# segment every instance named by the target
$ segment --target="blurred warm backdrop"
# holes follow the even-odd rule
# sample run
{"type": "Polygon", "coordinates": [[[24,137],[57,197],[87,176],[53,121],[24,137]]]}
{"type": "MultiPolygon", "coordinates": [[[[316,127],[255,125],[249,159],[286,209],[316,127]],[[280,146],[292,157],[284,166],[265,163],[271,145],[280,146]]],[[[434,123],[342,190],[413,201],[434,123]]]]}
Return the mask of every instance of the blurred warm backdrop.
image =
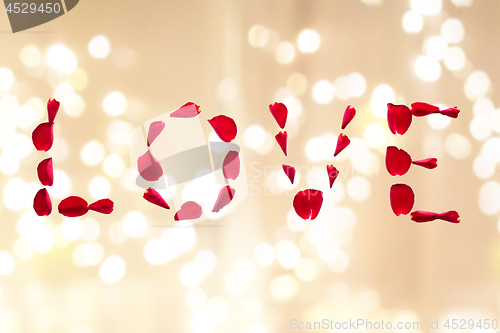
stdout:
{"type": "Polygon", "coordinates": [[[423,321],[421,332],[430,332],[427,320],[466,319],[500,319],[500,239],[498,230],[500,206],[500,109],[495,87],[500,78],[499,2],[490,0],[328,0],[102,1],[82,0],[75,9],[58,19],[27,31],[11,34],[6,12],[0,15],[0,227],[0,332],[96,333],[121,332],[268,333],[298,331],[290,329],[290,320],[306,321],[363,319],[388,322],[423,321]],[[206,120],[221,113],[232,117],[238,124],[237,142],[244,157],[249,189],[247,198],[223,218],[180,228],[173,222],[173,212],[151,205],[142,198],[143,190],[135,185],[127,144],[128,133],[150,119],[179,107],[189,100],[199,103],[207,141],[218,140],[206,120]],[[436,211],[458,210],[463,219],[459,225],[438,221],[421,225],[391,213],[388,188],[397,181],[411,185],[416,196],[414,209],[436,211]],[[390,134],[386,121],[386,103],[409,104],[417,100],[463,110],[457,120],[441,116],[417,118],[403,137],[390,134]],[[36,174],[37,163],[50,155],[54,158],[55,184],[50,190],[55,209],[47,219],[36,216],[31,206],[34,195],[40,187],[36,174]],[[437,156],[440,166],[432,171],[413,166],[408,174],[396,179],[387,173],[384,162],[387,145],[398,145],[417,159],[437,156]],[[92,201],[109,196],[116,204],[112,215],[90,213],[81,218],[65,218],[57,213],[57,202],[69,195],[79,195],[92,201]],[[54,147],[47,153],[36,152],[31,142],[31,131],[46,118],[45,103],[51,96],[62,102],[56,122],[54,147]],[[325,190],[325,201],[318,219],[308,222],[297,217],[292,207],[293,194],[308,187],[325,190]],[[273,138],[279,129],[267,108],[274,101],[283,101],[288,107],[289,155],[285,158],[273,138]],[[336,158],[332,157],[344,110],[351,103],[359,113],[346,131],[353,143],[336,158]],[[328,187],[325,164],[333,164],[342,171],[331,191],[328,187]],[[283,162],[301,169],[293,187],[280,169],[283,162]]]}

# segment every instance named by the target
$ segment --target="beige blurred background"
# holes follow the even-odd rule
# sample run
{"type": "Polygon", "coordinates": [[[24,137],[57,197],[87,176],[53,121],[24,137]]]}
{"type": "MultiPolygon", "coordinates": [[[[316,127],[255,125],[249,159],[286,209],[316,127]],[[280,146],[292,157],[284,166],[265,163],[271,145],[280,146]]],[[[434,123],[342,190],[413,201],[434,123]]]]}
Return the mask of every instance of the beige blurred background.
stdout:
{"type": "Polygon", "coordinates": [[[500,246],[498,230],[500,206],[500,111],[494,87],[500,78],[498,37],[500,1],[447,0],[181,1],[81,1],[75,9],[58,19],[27,31],[11,34],[6,13],[0,14],[0,199],[0,332],[63,332],[78,333],[137,332],[252,333],[293,332],[289,320],[306,321],[365,319],[388,322],[423,321],[421,332],[430,332],[427,321],[439,319],[441,329],[446,319],[500,319],[500,246]],[[183,228],[174,227],[173,212],[151,205],[142,198],[143,190],[135,185],[127,145],[128,133],[150,119],[179,107],[189,100],[200,105],[206,140],[217,140],[206,120],[222,113],[234,118],[239,128],[235,142],[241,146],[249,189],[248,197],[224,217],[183,228]],[[385,117],[387,102],[410,104],[416,100],[461,109],[459,119],[437,117],[416,118],[405,136],[394,137],[388,130],[385,117]],[[388,188],[397,181],[411,185],[416,197],[414,209],[436,211],[458,210],[463,220],[458,225],[438,221],[420,225],[391,213],[388,188]],[[438,157],[440,166],[432,171],[413,166],[409,173],[396,180],[384,170],[385,147],[393,144],[408,151],[414,159],[438,157]],[[49,190],[55,208],[51,216],[39,219],[32,210],[32,199],[40,187],[35,170],[40,160],[53,156],[56,182],[49,190]],[[90,202],[107,196],[115,202],[115,210],[110,216],[91,212],[81,218],[64,219],[55,209],[60,200],[70,195],[80,195],[90,202]],[[47,153],[37,152],[31,144],[31,131],[46,119],[45,103],[50,96],[62,101],[56,123],[54,147],[47,153]],[[291,205],[295,192],[314,187],[325,191],[325,201],[318,219],[307,223],[296,216],[291,205]],[[289,108],[289,153],[286,159],[272,137],[280,130],[268,110],[269,103],[282,100],[289,108]],[[336,158],[332,158],[344,108],[351,103],[359,113],[345,132],[353,143],[336,158]],[[301,169],[295,186],[290,186],[281,169],[283,162],[301,169]],[[342,172],[331,190],[327,183],[325,164],[334,164],[342,172]]]}

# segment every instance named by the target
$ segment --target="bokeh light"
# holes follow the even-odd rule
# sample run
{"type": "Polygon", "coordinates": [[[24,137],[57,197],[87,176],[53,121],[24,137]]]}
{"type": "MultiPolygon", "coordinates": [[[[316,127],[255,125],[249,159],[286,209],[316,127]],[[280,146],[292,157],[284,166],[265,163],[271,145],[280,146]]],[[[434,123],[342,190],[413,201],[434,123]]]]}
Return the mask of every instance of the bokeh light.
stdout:
{"type": "Polygon", "coordinates": [[[295,56],[295,50],[294,45],[288,42],[280,42],[276,48],[275,53],[275,57],[278,63],[283,64],[288,64],[292,62],[294,60],[295,56]]]}
{"type": "Polygon", "coordinates": [[[416,11],[412,10],[405,13],[402,20],[402,24],[403,28],[406,33],[417,33],[421,31],[423,27],[424,22],[422,17],[421,14],[416,11]]]}
{"type": "Polygon", "coordinates": [[[77,61],[76,57],[73,52],[66,47],[60,44],[58,44],[49,48],[46,54],[45,58],[50,67],[54,69],[63,74],[67,74],[71,73],[76,70],[77,65],[77,61]]]}
{"type": "Polygon", "coordinates": [[[424,81],[429,82],[433,82],[439,79],[441,75],[441,66],[437,60],[429,56],[421,56],[416,59],[414,67],[417,76],[424,81]]]}
{"type": "Polygon", "coordinates": [[[112,255],[107,258],[101,265],[99,269],[99,275],[102,281],[107,284],[114,284],[120,280],[124,275],[126,270],[126,266],[124,260],[120,257],[116,255],[112,255]]]}
{"type": "Polygon", "coordinates": [[[109,55],[110,49],[110,45],[108,39],[103,35],[99,35],[91,39],[88,45],[88,49],[90,53],[94,58],[98,58],[102,59],[107,57],[109,55]]]}
{"type": "Polygon", "coordinates": [[[441,34],[445,41],[452,44],[461,42],[464,36],[464,28],[460,20],[452,18],[451,19],[447,19],[443,24],[441,28],[441,34]]]}
{"type": "Polygon", "coordinates": [[[321,40],[319,34],[315,31],[311,29],[306,29],[302,31],[301,32],[297,40],[297,45],[300,51],[304,53],[311,53],[315,52],[318,48],[321,40]]]}
{"type": "Polygon", "coordinates": [[[395,93],[391,86],[387,84],[381,84],[376,86],[372,94],[370,105],[372,111],[374,115],[378,118],[385,118],[387,115],[387,103],[394,103],[395,99],[395,93]]]}
{"type": "Polygon", "coordinates": [[[120,92],[117,91],[109,93],[103,100],[102,106],[106,114],[110,116],[118,116],[124,113],[127,107],[127,101],[124,95],[120,92]]]}
{"type": "Polygon", "coordinates": [[[312,93],[314,99],[317,103],[322,104],[326,104],[332,101],[334,94],[335,93],[333,84],[326,80],[321,80],[316,83],[313,88],[312,93]]]}

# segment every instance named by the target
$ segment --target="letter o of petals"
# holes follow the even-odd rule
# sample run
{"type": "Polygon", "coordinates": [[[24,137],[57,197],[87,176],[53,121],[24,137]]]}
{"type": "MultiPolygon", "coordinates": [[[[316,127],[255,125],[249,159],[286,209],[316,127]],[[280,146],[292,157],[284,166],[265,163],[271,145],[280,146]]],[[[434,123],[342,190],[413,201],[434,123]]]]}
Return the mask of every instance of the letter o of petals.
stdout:
{"type": "Polygon", "coordinates": [[[414,203],[414,193],[412,189],[408,185],[404,184],[395,184],[391,186],[390,193],[390,197],[391,207],[394,213],[398,216],[402,215],[406,215],[410,212],[413,207],[414,203]]]}
{"type": "Polygon", "coordinates": [[[296,212],[302,219],[307,220],[314,220],[319,213],[322,205],[323,199],[323,192],[319,190],[308,189],[300,191],[295,195],[293,202],[293,206],[296,212]]]}
{"type": "Polygon", "coordinates": [[[83,198],[76,196],[69,196],[61,201],[58,206],[59,213],[65,216],[70,217],[76,217],[84,215],[88,212],[89,208],[88,209],[88,204],[83,198]]]}

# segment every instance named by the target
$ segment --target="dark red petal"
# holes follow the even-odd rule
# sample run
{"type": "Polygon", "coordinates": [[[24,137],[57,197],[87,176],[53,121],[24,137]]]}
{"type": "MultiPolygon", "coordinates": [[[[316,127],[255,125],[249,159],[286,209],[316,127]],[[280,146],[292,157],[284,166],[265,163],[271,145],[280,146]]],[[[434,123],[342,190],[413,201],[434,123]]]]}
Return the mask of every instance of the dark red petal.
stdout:
{"type": "Polygon", "coordinates": [[[219,212],[222,208],[226,206],[231,202],[234,197],[235,193],[235,189],[228,185],[223,187],[220,191],[217,199],[215,204],[214,205],[212,212],[219,212]]]}
{"type": "Polygon", "coordinates": [[[318,215],[322,205],[323,199],[323,194],[321,190],[305,189],[307,190],[299,191],[295,196],[293,202],[293,206],[297,214],[302,218],[306,220],[314,220],[318,215]]]}
{"type": "Polygon", "coordinates": [[[202,209],[200,205],[193,201],[187,201],[182,205],[180,210],[175,213],[174,218],[176,221],[185,220],[197,219],[198,218],[202,215],[202,209]]]}
{"type": "Polygon", "coordinates": [[[276,102],[268,106],[271,113],[282,130],[284,128],[286,123],[288,112],[287,107],[282,103],[280,103],[276,102]]]}
{"type": "Polygon", "coordinates": [[[236,151],[229,151],[224,159],[222,168],[223,174],[226,179],[230,179],[234,180],[238,177],[240,170],[240,166],[239,153],[236,151]]]}
{"type": "Polygon", "coordinates": [[[230,142],[236,137],[237,133],[237,128],[236,124],[233,119],[224,115],[220,115],[213,118],[208,120],[208,121],[215,131],[221,140],[225,142],[230,142]]]}
{"type": "Polygon", "coordinates": [[[443,213],[438,214],[438,219],[453,223],[459,223],[461,219],[457,211],[448,211],[443,213]]]}
{"type": "Polygon", "coordinates": [[[344,149],[350,144],[350,140],[345,134],[341,133],[338,138],[337,143],[337,145],[335,151],[334,156],[336,156],[344,149]]]}
{"type": "Polygon", "coordinates": [[[195,117],[201,112],[199,106],[192,102],[188,102],[175,111],[170,114],[170,117],[181,118],[191,118],[195,117]]]}
{"type": "Polygon", "coordinates": [[[59,110],[60,102],[52,98],[50,99],[49,99],[47,103],[48,119],[49,124],[52,124],[54,121],[58,111],[59,110]]]}
{"type": "Polygon", "coordinates": [[[88,206],[88,209],[91,210],[104,214],[110,214],[113,212],[114,206],[114,202],[109,199],[102,199],[93,203],[88,206]]]}
{"type": "Polygon", "coordinates": [[[165,126],[165,123],[162,121],[156,121],[151,123],[149,128],[147,142],[147,143],[148,148],[159,135],[163,130],[165,126]]]}
{"type": "Polygon", "coordinates": [[[420,223],[433,221],[437,219],[440,219],[448,222],[455,223],[459,223],[461,219],[457,211],[448,211],[440,214],[432,212],[424,211],[415,211],[411,213],[411,219],[416,222],[420,223]]]}
{"type": "Polygon", "coordinates": [[[38,191],[34,198],[34,201],[33,206],[36,213],[40,216],[47,216],[51,214],[52,208],[52,203],[49,195],[46,189],[44,188],[38,191]]]}
{"type": "Polygon", "coordinates": [[[443,109],[445,110],[441,110],[438,112],[449,117],[453,118],[457,118],[460,111],[457,107],[452,107],[454,108],[443,109]]]}
{"type": "Polygon", "coordinates": [[[394,146],[388,146],[386,152],[386,156],[385,161],[388,172],[393,176],[399,176],[404,175],[408,171],[410,167],[412,162],[411,157],[407,152],[394,146]]]}
{"type": "Polygon", "coordinates": [[[411,112],[414,116],[419,117],[420,117],[439,112],[439,107],[426,103],[420,102],[416,102],[411,104],[411,112]]]}
{"type": "Polygon", "coordinates": [[[333,184],[338,176],[339,174],[339,172],[337,168],[332,165],[327,165],[327,171],[329,179],[330,184],[330,188],[332,188],[333,184]]]}
{"type": "Polygon", "coordinates": [[[52,146],[54,138],[53,133],[53,124],[48,123],[42,123],[36,127],[32,134],[32,140],[35,147],[38,151],[48,151],[52,146]]]}
{"type": "Polygon", "coordinates": [[[155,181],[159,179],[163,174],[163,170],[158,160],[148,151],[138,158],[138,169],[140,174],[145,180],[150,181],[155,181]]]}
{"type": "Polygon", "coordinates": [[[420,160],[414,161],[412,161],[412,164],[416,165],[421,166],[428,169],[433,169],[437,167],[437,159],[435,158],[429,158],[420,160]]]}
{"type": "Polygon", "coordinates": [[[407,106],[403,105],[393,105],[392,103],[388,103],[388,116],[387,114],[388,124],[390,129],[393,134],[398,134],[402,135],[406,133],[411,124],[412,120],[412,114],[410,110],[407,106]]]}
{"type": "Polygon", "coordinates": [[[89,209],[88,204],[83,198],[76,196],[71,196],[64,199],[59,203],[58,208],[59,213],[65,216],[70,217],[76,217],[81,216],[87,213],[89,209]]]}
{"type": "Polygon", "coordinates": [[[48,158],[40,162],[37,168],[37,172],[39,180],[44,186],[52,186],[53,184],[53,165],[52,158],[48,158]]]}
{"type": "Polygon", "coordinates": [[[349,124],[356,114],[356,112],[355,108],[350,105],[348,105],[344,113],[342,123],[341,129],[345,129],[348,124],[349,124]]]}
{"type": "Polygon", "coordinates": [[[169,205],[166,202],[160,194],[154,189],[150,187],[144,193],[143,198],[149,202],[158,206],[166,209],[170,209],[169,205]]]}
{"type": "Polygon", "coordinates": [[[414,194],[412,190],[408,185],[404,184],[395,184],[391,186],[390,193],[390,200],[392,209],[394,213],[398,216],[402,215],[406,215],[410,212],[413,207],[414,203],[414,194]]]}
{"type": "Polygon", "coordinates": [[[279,145],[286,156],[287,156],[287,132],[285,131],[280,131],[275,137],[276,140],[279,145]]]}
{"type": "Polygon", "coordinates": [[[433,221],[438,218],[438,214],[433,212],[423,211],[415,211],[411,213],[411,220],[412,220],[419,223],[433,221]]]}
{"type": "Polygon", "coordinates": [[[292,166],[291,165],[287,165],[283,164],[282,167],[284,172],[287,176],[293,185],[294,181],[294,178],[296,173],[296,169],[292,166]]]}

